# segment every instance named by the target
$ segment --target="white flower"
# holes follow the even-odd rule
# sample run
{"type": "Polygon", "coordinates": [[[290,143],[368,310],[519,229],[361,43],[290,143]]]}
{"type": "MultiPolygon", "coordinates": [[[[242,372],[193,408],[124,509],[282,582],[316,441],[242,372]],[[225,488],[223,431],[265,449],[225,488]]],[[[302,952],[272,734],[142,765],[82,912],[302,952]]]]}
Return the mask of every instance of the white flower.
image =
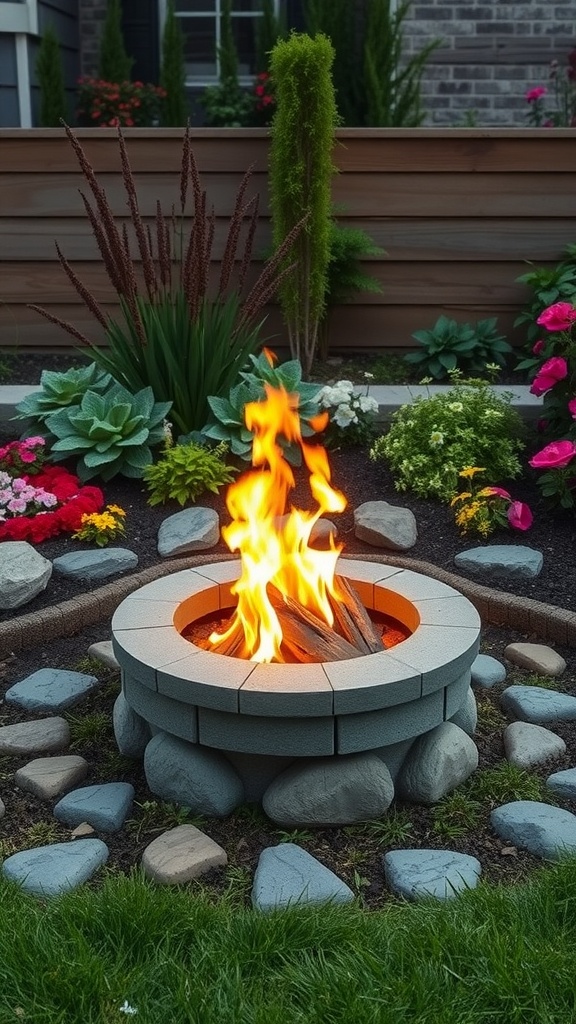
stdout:
{"type": "Polygon", "coordinates": [[[337,385],[333,387],[327,386],[320,391],[319,396],[320,405],[326,408],[333,406],[337,406],[343,403],[346,404],[350,401],[350,394],[337,385]]]}
{"type": "Polygon", "coordinates": [[[503,417],[503,412],[498,410],[488,408],[483,412],[484,418],[488,418],[497,419],[503,417]]]}
{"type": "Polygon", "coordinates": [[[119,1012],[123,1013],[127,1015],[134,1015],[138,1013],[137,1009],[133,1007],[125,1000],[123,1005],[119,1007],[119,1012]]]}
{"type": "Polygon", "coordinates": [[[430,436],[430,445],[433,447],[439,447],[443,445],[444,441],[443,433],[435,429],[430,436]]]}
{"type": "Polygon", "coordinates": [[[346,428],[351,423],[357,423],[358,419],[356,414],[350,405],[343,403],[338,406],[332,418],[339,428],[346,428]]]}
{"type": "Polygon", "coordinates": [[[366,413],[374,413],[378,411],[378,402],[374,398],[367,396],[360,396],[358,400],[358,406],[361,412],[366,413]]]}
{"type": "Polygon", "coordinates": [[[370,372],[364,371],[363,376],[367,379],[374,379],[374,374],[370,372]]]}
{"type": "Polygon", "coordinates": [[[458,413],[463,411],[463,404],[459,402],[452,402],[454,403],[449,403],[448,408],[450,411],[458,413]]]}
{"type": "Polygon", "coordinates": [[[354,383],[348,380],[340,380],[336,382],[336,388],[342,389],[350,393],[354,390],[354,383]]]}

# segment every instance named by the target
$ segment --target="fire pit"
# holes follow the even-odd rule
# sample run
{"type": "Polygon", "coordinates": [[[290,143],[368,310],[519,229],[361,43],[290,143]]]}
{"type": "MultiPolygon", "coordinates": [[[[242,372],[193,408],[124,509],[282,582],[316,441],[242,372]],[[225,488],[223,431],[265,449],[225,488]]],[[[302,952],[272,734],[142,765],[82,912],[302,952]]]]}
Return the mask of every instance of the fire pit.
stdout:
{"type": "MultiPolygon", "coordinates": [[[[174,573],[142,588],[119,605],[112,622],[114,649],[122,670],[122,696],[114,714],[119,749],[133,752],[138,736],[150,789],[166,799],[174,799],[205,813],[227,814],[243,799],[266,798],[271,786],[293,760],[320,759],[321,788],[348,793],[348,808],[339,811],[327,810],[324,820],[356,820],[354,816],[377,813],[388,806],[393,794],[392,780],[413,742],[459,714],[469,699],[471,665],[478,651],[480,620],[473,606],[453,589],[434,580],[400,568],[352,560],[338,561],[341,550],[330,534],[326,547],[312,543],[312,532],[322,514],[341,512],[347,503],[343,494],[332,487],[326,451],[302,441],[296,396],[268,387],[266,400],[245,407],[246,426],[254,431],[253,468],[230,485],[226,499],[232,522],[221,530],[229,548],[241,558],[174,573]],[[287,508],[296,477],[285,456],[285,444],[299,445],[316,510],[287,508]],[[388,651],[372,619],[383,613],[400,624],[401,642],[388,651]],[[205,641],[199,641],[193,625],[214,612],[219,624],[205,641]],[[326,781],[352,760],[358,781],[352,798],[349,778],[326,781]],[[379,785],[380,798],[371,799],[379,785]]],[[[465,772],[473,771],[476,749],[465,734],[450,741],[446,760],[457,760],[463,740],[474,749],[465,751],[465,772]]],[[[301,793],[316,786],[306,777],[296,780],[301,793]]],[[[318,432],[326,423],[322,417],[311,425],[318,432]]]]}

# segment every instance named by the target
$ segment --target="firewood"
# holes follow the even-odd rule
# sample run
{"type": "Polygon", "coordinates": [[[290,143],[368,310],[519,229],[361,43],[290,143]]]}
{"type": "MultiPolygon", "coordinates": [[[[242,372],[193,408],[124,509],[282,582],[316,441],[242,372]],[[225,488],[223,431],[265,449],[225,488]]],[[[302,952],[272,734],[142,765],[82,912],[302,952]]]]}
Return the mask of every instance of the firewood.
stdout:
{"type": "Polygon", "coordinates": [[[287,647],[294,653],[299,649],[308,656],[314,656],[314,660],[326,662],[361,657],[363,652],[355,647],[297,601],[289,597],[283,597],[275,587],[269,585],[268,590],[269,598],[279,617],[287,647]]]}
{"type": "Polygon", "coordinates": [[[363,653],[374,653],[385,650],[384,644],[377,628],[368,614],[358,595],[347,579],[341,576],[335,576],[335,582],[338,593],[339,601],[330,599],[331,606],[334,612],[340,630],[349,641],[359,647],[363,653]]]}

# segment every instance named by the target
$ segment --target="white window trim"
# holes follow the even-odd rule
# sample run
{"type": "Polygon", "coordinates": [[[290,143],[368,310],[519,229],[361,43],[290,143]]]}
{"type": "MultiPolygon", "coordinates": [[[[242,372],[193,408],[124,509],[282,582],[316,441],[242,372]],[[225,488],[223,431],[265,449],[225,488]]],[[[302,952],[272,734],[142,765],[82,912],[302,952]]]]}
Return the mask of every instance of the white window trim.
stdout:
{"type": "Polygon", "coordinates": [[[20,3],[2,1],[0,5],[0,32],[10,34],[38,34],[37,0],[26,0],[20,3]]]}
{"type": "MultiPolygon", "coordinates": [[[[218,84],[219,77],[218,72],[214,75],[193,75],[187,74],[185,83],[187,88],[201,88],[218,84]]],[[[196,17],[213,17],[216,23],[216,31],[215,40],[216,50],[215,59],[218,67],[217,49],[220,44],[220,31],[221,21],[212,10],[204,12],[195,12],[189,15],[183,15],[187,19],[192,20],[196,17]]],[[[161,55],[163,31],[166,16],[167,0],[158,0],[159,35],[160,43],[160,53],[161,55]]],[[[254,81],[254,75],[243,75],[239,74],[238,79],[240,86],[250,86],[254,81]]],[[[253,18],[257,16],[257,12],[246,11],[234,13],[233,18],[253,18]]],[[[281,0],[274,0],[275,14],[279,14],[281,0]]]]}

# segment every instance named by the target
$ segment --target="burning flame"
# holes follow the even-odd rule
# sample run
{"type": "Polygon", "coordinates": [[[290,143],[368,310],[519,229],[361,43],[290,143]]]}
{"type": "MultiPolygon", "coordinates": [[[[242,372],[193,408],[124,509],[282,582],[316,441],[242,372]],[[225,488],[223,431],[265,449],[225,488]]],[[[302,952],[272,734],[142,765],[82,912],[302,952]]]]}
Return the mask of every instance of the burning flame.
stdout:
{"type": "MultiPolygon", "coordinates": [[[[334,579],[336,563],[342,547],[335,545],[331,536],[329,550],[316,550],[308,545],[313,526],[324,513],[342,512],[346,505],[345,497],[330,486],[330,469],[325,449],[320,446],[306,444],[301,437],[297,395],[266,385],[266,400],[248,404],[245,409],[245,424],[254,434],[252,469],[229,486],[226,501],[232,522],[221,531],[230,551],[240,551],[242,569],[240,578],[231,589],[238,599],[232,622],[224,634],[213,633],[209,638],[213,651],[239,631],[245,638],[239,655],[256,662],[284,661],[281,651],[282,627],[267,590],[272,584],[283,597],[294,598],[332,627],[333,615],[327,594],[335,596],[334,579]],[[314,513],[292,507],[285,516],[289,493],[295,486],[294,474],[278,441],[279,435],[300,446],[304,462],[310,474],[309,487],[318,507],[314,513]]],[[[321,414],[312,424],[315,430],[324,429],[328,414],[321,414]]]]}

